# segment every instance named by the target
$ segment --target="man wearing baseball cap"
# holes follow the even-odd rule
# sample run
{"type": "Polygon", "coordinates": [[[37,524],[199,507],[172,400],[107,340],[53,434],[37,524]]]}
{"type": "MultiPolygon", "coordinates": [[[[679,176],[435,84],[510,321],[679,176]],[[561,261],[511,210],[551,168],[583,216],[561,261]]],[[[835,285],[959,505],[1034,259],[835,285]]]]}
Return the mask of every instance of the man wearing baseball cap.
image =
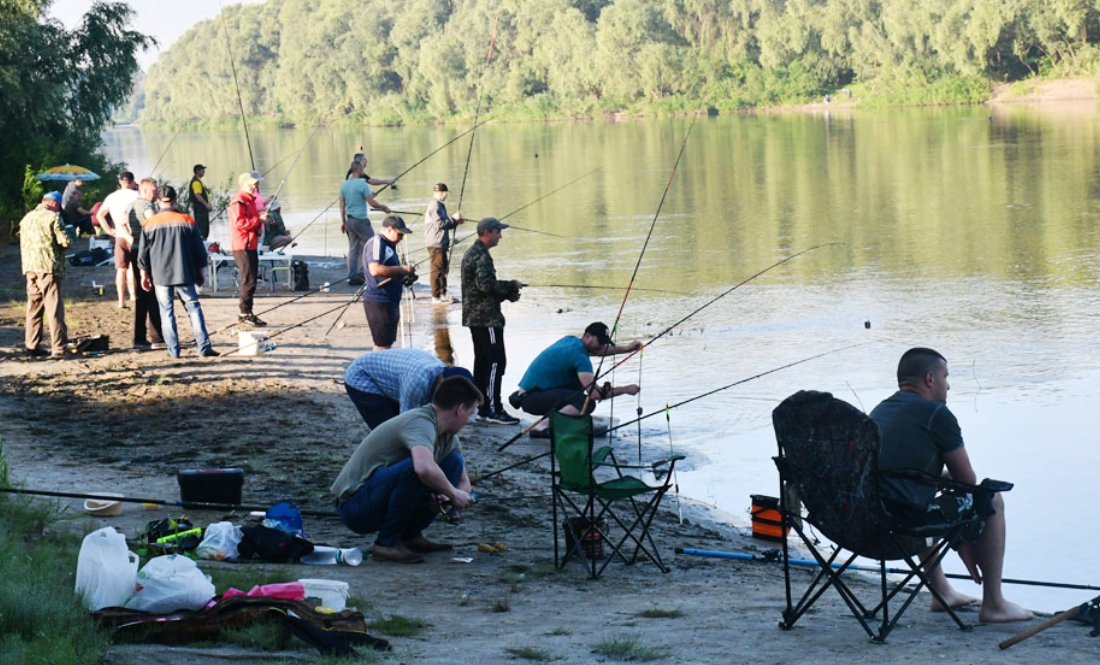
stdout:
{"type": "Polygon", "coordinates": [[[472,374],[464,368],[448,366],[430,353],[416,349],[401,348],[363,354],[351,362],[345,373],[345,389],[363,419],[372,430],[383,422],[407,411],[430,403],[434,391],[443,380],[455,376],[461,376],[472,381],[472,374]]]}
{"type": "Polygon", "coordinates": [[[490,216],[479,221],[477,225],[477,239],[464,256],[461,267],[462,301],[462,324],[470,329],[474,348],[474,383],[486,398],[480,407],[477,419],[495,424],[517,424],[519,420],[505,411],[502,404],[501,387],[506,364],[506,356],[503,337],[505,320],[501,310],[501,302],[505,300],[513,302],[519,300],[522,284],[517,280],[498,280],[489,250],[499,244],[502,232],[509,226],[490,216]]]}
{"type": "Polygon", "coordinates": [[[206,167],[200,163],[193,166],[193,176],[189,183],[188,188],[191,215],[203,240],[209,238],[210,225],[209,216],[213,206],[210,202],[210,192],[201,179],[205,174],[206,167]]]}
{"type": "Polygon", "coordinates": [[[25,334],[25,354],[36,357],[50,355],[56,358],[63,357],[67,336],[63,301],[60,295],[61,282],[65,271],[63,250],[71,245],[71,239],[62,226],[60,220],[61,194],[54,191],[45,194],[38,206],[23,217],[19,224],[20,247],[22,270],[26,278],[27,296],[25,334]],[[44,317],[49,321],[51,351],[42,350],[37,347],[42,340],[42,326],[44,317]]]}
{"type": "Polygon", "coordinates": [[[255,327],[267,325],[253,313],[253,299],[257,284],[258,268],[258,247],[267,213],[261,211],[261,204],[258,194],[258,183],[264,178],[255,172],[244,172],[238,178],[239,191],[231,198],[228,209],[230,229],[230,247],[239,274],[239,308],[238,323],[255,327]]]}
{"type": "Polygon", "coordinates": [[[451,237],[448,233],[464,222],[460,213],[450,217],[444,203],[448,196],[448,186],[444,183],[437,183],[433,188],[432,199],[426,210],[424,220],[424,242],[430,256],[432,300],[434,304],[451,304],[458,301],[450,296],[447,290],[447,280],[450,264],[450,255],[451,237]]]}
{"type": "MultiPolygon", "coordinates": [[[[530,365],[519,384],[520,388],[508,398],[513,407],[534,415],[543,416],[555,408],[567,415],[590,414],[595,408],[596,402],[625,394],[634,396],[641,389],[635,384],[617,387],[597,385],[590,356],[606,356],[637,351],[643,347],[639,340],[625,345],[614,345],[608,326],[601,322],[595,322],[587,326],[582,337],[565,336],[540,353],[530,365]]],[[[548,427],[532,430],[531,437],[549,436],[548,427]]]]}
{"type": "Polygon", "coordinates": [[[364,247],[362,268],[366,281],[363,297],[364,310],[371,332],[375,351],[389,349],[396,340],[400,315],[400,303],[407,276],[415,276],[415,269],[411,266],[403,265],[397,251],[397,245],[405,235],[412,233],[401,217],[390,215],[385,218],[378,233],[370,238],[364,247]]]}

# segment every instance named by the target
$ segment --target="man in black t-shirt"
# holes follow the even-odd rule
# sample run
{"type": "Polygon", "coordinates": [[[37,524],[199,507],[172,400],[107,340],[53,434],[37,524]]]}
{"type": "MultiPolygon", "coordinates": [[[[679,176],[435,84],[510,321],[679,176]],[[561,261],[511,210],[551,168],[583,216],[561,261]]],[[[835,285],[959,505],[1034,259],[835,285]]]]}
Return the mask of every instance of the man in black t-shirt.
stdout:
{"type": "MultiPolygon", "coordinates": [[[[949,387],[947,362],[941,354],[929,348],[913,348],[902,355],[897,372],[899,391],[881,403],[871,413],[881,432],[879,469],[920,469],[937,476],[946,470],[951,478],[975,486],[978,482],[967,453],[957,421],[945,404],[949,387]]],[[[963,542],[958,551],[971,576],[983,589],[979,619],[983,622],[1003,622],[1029,620],[1033,613],[1003,598],[1001,586],[1006,537],[1003,499],[999,493],[993,496],[994,515],[987,517],[980,536],[972,542],[963,542]]],[[[932,511],[938,508],[938,502],[956,500],[950,495],[935,497],[935,490],[909,481],[890,479],[881,484],[884,500],[907,505],[918,511],[932,511]]],[[[941,566],[929,573],[930,583],[953,608],[972,604],[978,601],[951,588],[941,566]]],[[[940,612],[942,608],[934,599],[931,610],[940,612]]],[[[969,502],[968,496],[956,498],[969,502]]]]}

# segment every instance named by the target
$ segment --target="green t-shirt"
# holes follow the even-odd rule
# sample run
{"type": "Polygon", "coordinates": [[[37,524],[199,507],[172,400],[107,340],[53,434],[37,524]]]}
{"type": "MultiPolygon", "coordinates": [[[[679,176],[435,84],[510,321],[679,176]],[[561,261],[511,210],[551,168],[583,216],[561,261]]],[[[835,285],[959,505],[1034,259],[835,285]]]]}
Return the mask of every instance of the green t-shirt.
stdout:
{"type": "Polygon", "coordinates": [[[331,494],[341,501],[355,493],[379,468],[400,462],[410,457],[412,447],[418,445],[427,446],[433,453],[433,458],[438,464],[452,452],[460,449],[458,437],[450,434],[438,434],[438,423],[433,407],[429,405],[407,411],[381,424],[364,438],[345,465],[330,489],[331,494]]]}

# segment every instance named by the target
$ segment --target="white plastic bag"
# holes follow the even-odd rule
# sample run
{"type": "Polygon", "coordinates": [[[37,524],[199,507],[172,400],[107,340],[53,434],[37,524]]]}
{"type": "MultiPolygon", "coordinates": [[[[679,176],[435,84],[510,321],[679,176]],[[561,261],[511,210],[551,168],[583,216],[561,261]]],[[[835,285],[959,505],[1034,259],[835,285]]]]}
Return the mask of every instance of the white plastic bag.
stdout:
{"type": "Polygon", "coordinates": [[[137,573],[138,591],[125,603],[126,608],[155,613],[166,613],[182,609],[201,610],[215,594],[215,588],[209,577],[203,574],[194,561],[184,556],[172,554],[153,558],[137,573]]]}
{"type": "Polygon", "coordinates": [[[134,594],[139,560],[137,555],[129,551],[124,536],[108,525],[89,534],[84,539],[79,553],[76,575],[75,592],[83,597],[86,606],[94,611],[106,607],[122,606],[134,594]]]}
{"type": "Polygon", "coordinates": [[[242,529],[227,521],[210,524],[206,529],[204,537],[196,550],[196,555],[203,559],[218,560],[235,560],[238,556],[238,546],[243,537],[242,529]]]}

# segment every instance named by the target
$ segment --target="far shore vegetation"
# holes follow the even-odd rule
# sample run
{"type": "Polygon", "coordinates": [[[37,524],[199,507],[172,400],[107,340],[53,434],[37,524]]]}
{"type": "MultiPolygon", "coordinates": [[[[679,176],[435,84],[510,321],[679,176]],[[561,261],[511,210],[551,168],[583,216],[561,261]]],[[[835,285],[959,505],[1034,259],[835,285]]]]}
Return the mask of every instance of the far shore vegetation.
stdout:
{"type": "Polygon", "coordinates": [[[226,6],[216,18],[199,22],[166,51],[143,77],[134,56],[154,42],[131,28],[132,10],[125,2],[97,2],[72,31],[46,15],[51,0],[0,0],[0,70],[5,92],[0,98],[0,136],[5,136],[4,159],[0,161],[0,242],[14,233],[17,220],[38,202],[45,188],[33,175],[52,166],[68,163],[89,167],[104,178],[86,188],[86,197],[96,201],[113,189],[114,177],[125,165],[109,163],[102,153],[102,132],[111,121],[161,129],[238,130],[244,114],[250,126],[397,125],[470,122],[475,117],[510,122],[731,113],[828,101],[870,107],[976,104],[989,98],[994,85],[1097,75],[1100,70],[1100,0],[745,0],[412,0],[408,2],[280,0],[226,6]]]}

